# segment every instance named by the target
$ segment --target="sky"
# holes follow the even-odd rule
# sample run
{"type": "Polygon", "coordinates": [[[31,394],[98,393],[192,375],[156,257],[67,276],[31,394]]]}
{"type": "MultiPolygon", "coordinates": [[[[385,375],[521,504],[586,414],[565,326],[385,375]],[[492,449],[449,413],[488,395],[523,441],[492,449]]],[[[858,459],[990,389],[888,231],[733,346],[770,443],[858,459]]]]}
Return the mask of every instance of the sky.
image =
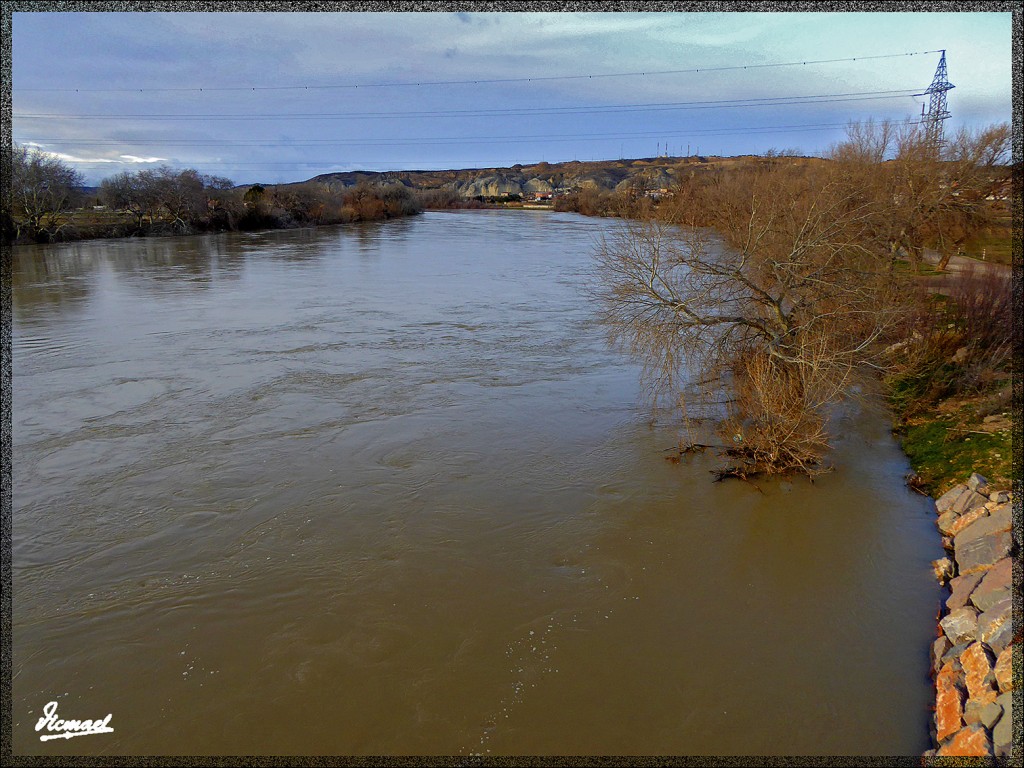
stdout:
{"type": "Polygon", "coordinates": [[[949,82],[947,133],[962,127],[973,129],[1012,119],[1011,14],[990,12],[780,13],[85,13],[21,12],[12,14],[12,140],[56,155],[83,173],[89,185],[120,172],[165,165],[228,178],[238,184],[292,182],[335,171],[470,168],[656,156],[760,154],[773,149],[816,155],[843,138],[849,120],[919,119],[943,48],[946,52],[949,82]]]}

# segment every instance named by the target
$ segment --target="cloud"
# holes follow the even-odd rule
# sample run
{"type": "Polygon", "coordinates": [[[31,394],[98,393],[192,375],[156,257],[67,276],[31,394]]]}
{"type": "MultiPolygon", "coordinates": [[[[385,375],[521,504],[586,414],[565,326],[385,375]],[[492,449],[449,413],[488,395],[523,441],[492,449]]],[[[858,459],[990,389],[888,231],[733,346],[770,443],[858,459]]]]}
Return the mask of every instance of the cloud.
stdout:
{"type": "Polygon", "coordinates": [[[116,158],[88,157],[81,157],[65,153],[57,152],[48,152],[48,154],[58,159],[67,162],[74,163],[137,164],[143,164],[161,162],[168,162],[167,158],[157,157],[151,157],[147,158],[121,154],[116,158]]]}
{"type": "Polygon", "coordinates": [[[810,153],[838,138],[822,131],[765,137],[737,129],[914,116],[921,108],[909,98],[750,108],[710,108],[594,114],[567,109],[616,104],[657,104],[928,87],[938,57],[876,58],[906,51],[949,49],[951,128],[1010,119],[1011,21],[1010,14],[646,13],[84,13],[18,14],[14,28],[14,136],[23,144],[63,151],[70,162],[95,163],[98,174],[164,162],[235,176],[306,177],[308,163],[369,168],[489,166],[577,157],[646,156],[661,142],[683,147],[698,140],[704,153],[733,154],[761,151],[766,141],[797,142],[810,153]],[[580,136],[580,141],[520,140],[479,145],[479,138],[514,134],[580,136]],[[315,113],[381,115],[380,119],[310,119],[315,113]],[[594,138],[592,133],[626,133],[624,140],[594,138]],[[713,139],[703,131],[715,127],[733,132],[713,139]],[[756,66],[806,60],[811,64],[766,68],[756,66]],[[423,137],[415,152],[408,151],[410,137],[423,137]],[[858,61],[815,62],[857,56],[858,61]]]}

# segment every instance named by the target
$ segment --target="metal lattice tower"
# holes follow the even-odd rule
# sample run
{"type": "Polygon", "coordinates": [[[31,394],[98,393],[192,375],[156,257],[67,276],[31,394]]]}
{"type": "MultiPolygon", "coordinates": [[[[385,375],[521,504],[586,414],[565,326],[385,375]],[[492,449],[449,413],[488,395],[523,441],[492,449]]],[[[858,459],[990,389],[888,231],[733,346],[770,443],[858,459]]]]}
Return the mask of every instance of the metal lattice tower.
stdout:
{"type": "Polygon", "coordinates": [[[925,92],[929,97],[928,111],[924,114],[922,105],[922,122],[928,142],[934,148],[941,146],[943,139],[943,121],[949,118],[951,114],[947,108],[946,92],[956,87],[948,81],[945,50],[941,50],[941,57],[931,84],[925,92]]]}

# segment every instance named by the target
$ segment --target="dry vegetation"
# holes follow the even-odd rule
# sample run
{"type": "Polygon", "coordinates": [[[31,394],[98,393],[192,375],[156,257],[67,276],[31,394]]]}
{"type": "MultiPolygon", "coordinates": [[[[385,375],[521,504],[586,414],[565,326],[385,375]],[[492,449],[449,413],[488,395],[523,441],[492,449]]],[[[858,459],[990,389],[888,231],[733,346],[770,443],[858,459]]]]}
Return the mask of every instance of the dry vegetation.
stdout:
{"type": "Polygon", "coordinates": [[[976,469],[998,485],[1010,485],[1012,456],[1011,411],[1014,342],[1012,280],[1008,270],[966,269],[951,283],[945,295],[919,290],[905,326],[905,340],[891,347],[888,382],[891,402],[898,419],[904,447],[920,479],[921,486],[939,493],[976,469]]]}
{"type": "MultiPolygon", "coordinates": [[[[721,477],[796,472],[813,475],[826,469],[829,412],[860,380],[904,373],[952,393],[973,391],[1009,361],[1008,292],[968,277],[958,283],[945,328],[921,307],[926,298],[913,288],[913,270],[898,268],[901,259],[919,263],[924,247],[938,248],[945,262],[965,241],[990,223],[989,195],[1008,177],[1009,125],[995,126],[975,134],[959,133],[938,152],[919,132],[872,124],[853,126],[848,141],[834,148],[828,162],[796,163],[777,157],[688,176],[666,203],[625,223],[620,235],[605,243],[598,254],[599,294],[612,335],[642,361],[652,394],[673,397],[688,415],[714,416],[720,443],[733,461],[719,472],[721,477]],[[955,371],[942,378],[947,355],[957,356],[955,371]],[[893,345],[903,345],[905,360],[893,360],[893,345]],[[907,359],[930,361],[908,369],[907,359]]],[[[690,435],[691,447],[711,437],[690,435]]]]}

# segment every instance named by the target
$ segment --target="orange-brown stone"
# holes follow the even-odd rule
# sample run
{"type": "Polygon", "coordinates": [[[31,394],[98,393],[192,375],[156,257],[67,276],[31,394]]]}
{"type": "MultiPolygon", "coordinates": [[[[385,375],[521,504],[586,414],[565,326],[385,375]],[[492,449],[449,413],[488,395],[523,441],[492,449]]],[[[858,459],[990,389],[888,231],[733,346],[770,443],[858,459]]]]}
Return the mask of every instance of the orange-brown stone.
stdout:
{"type": "Polygon", "coordinates": [[[993,660],[989,651],[981,643],[975,642],[968,647],[960,656],[960,661],[963,667],[969,700],[980,706],[994,702],[998,693],[993,685],[991,676],[993,660]]]}
{"type": "Polygon", "coordinates": [[[959,731],[943,746],[937,751],[936,756],[962,757],[978,756],[983,757],[992,756],[992,747],[985,729],[979,725],[971,725],[959,731]]]}
{"type": "Polygon", "coordinates": [[[1010,645],[1001,652],[998,657],[994,668],[995,678],[1000,692],[1005,693],[1011,690],[1015,687],[1012,673],[1012,653],[1019,647],[1016,645],[1010,645]]]}
{"type": "Polygon", "coordinates": [[[942,668],[936,677],[936,705],[935,716],[937,741],[941,742],[946,738],[962,729],[963,721],[963,694],[957,683],[957,672],[950,660],[942,668]]]}
{"type": "Polygon", "coordinates": [[[969,525],[979,519],[988,515],[990,511],[983,506],[967,512],[959,517],[951,523],[943,533],[954,537],[961,531],[969,525]]]}

